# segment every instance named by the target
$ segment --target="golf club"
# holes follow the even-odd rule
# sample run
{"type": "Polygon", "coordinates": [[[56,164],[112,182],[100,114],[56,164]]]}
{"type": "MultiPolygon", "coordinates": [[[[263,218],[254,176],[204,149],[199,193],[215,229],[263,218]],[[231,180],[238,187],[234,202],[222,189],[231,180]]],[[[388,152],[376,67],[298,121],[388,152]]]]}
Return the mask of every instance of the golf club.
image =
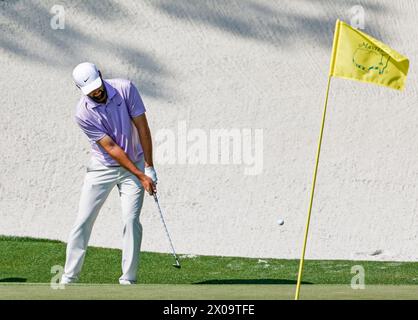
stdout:
{"type": "Polygon", "coordinates": [[[171,238],[169,234],[168,229],[164,220],[164,218],[159,203],[156,193],[153,193],[153,196],[155,201],[157,205],[161,220],[164,226],[166,234],[169,240],[171,247],[173,256],[174,256],[176,263],[172,265],[176,268],[181,268],[181,266],[177,257],[171,238]]]}

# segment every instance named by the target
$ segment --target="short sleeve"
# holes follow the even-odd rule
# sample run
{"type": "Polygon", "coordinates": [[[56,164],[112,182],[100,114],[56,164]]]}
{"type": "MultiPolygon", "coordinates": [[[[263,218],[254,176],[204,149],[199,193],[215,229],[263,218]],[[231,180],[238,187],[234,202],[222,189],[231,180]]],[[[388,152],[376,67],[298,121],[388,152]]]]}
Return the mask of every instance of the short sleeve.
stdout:
{"type": "Polygon", "coordinates": [[[143,114],[146,110],[142,100],[138,91],[134,84],[130,83],[129,93],[128,100],[129,106],[128,104],[128,109],[131,117],[133,118],[143,114]]]}
{"type": "Polygon", "coordinates": [[[96,142],[102,138],[106,135],[106,132],[98,125],[96,125],[87,120],[83,120],[79,118],[76,116],[75,118],[76,122],[82,130],[87,136],[91,143],[92,142],[96,142]]]}

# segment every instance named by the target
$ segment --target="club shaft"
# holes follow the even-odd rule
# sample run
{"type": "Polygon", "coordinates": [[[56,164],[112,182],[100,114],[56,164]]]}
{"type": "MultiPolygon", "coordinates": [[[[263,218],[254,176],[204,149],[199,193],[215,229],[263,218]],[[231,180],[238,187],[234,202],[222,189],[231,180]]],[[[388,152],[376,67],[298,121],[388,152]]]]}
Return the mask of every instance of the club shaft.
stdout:
{"type": "Polygon", "coordinates": [[[176,261],[177,265],[179,265],[179,264],[175,250],[166,224],[163,216],[161,208],[159,204],[158,198],[157,197],[155,193],[154,195],[154,199],[157,205],[161,220],[164,226],[165,231],[167,236],[169,240],[172,251],[172,253],[176,261]]]}

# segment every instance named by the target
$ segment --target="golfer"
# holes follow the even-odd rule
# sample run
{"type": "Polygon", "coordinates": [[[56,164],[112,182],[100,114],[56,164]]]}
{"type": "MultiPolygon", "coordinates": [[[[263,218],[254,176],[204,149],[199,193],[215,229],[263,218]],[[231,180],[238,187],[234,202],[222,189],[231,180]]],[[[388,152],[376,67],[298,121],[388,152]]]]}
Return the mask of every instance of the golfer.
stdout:
{"type": "Polygon", "coordinates": [[[121,201],[123,225],[122,274],[119,280],[120,284],[136,284],[136,276],[139,263],[139,256],[142,237],[142,228],[139,219],[144,197],[144,190],[151,195],[156,191],[157,176],[153,167],[152,150],[152,140],[145,113],[145,107],[137,89],[129,80],[119,79],[103,79],[101,73],[94,64],[86,62],[77,65],[73,71],[73,77],[76,85],[83,94],[76,108],[75,117],[76,122],[82,130],[86,134],[91,145],[91,158],[88,164],[80,199],[77,218],[70,234],[67,246],[64,274],[61,278],[61,283],[66,284],[77,281],[79,274],[81,270],[93,225],[101,208],[112,189],[117,186],[121,201]]]}

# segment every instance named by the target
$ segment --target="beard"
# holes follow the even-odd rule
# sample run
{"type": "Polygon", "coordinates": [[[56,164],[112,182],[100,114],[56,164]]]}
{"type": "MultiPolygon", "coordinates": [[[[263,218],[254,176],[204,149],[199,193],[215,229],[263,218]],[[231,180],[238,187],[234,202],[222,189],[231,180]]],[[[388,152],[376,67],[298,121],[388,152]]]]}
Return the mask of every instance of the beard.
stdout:
{"type": "Polygon", "coordinates": [[[91,99],[98,103],[102,103],[106,101],[107,99],[107,93],[104,87],[103,90],[100,91],[100,94],[94,97],[90,97],[93,98],[91,99]]]}

